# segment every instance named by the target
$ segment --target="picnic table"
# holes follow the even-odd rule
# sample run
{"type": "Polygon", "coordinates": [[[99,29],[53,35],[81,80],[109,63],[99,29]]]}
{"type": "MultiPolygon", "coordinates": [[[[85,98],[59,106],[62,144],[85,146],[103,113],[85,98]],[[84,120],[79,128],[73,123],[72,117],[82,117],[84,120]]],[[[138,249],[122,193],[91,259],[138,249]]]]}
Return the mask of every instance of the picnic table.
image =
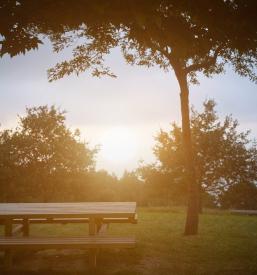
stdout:
{"type": "Polygon", "coordinates": [[[96,266],[96,256],[99,248],[112,247],[133,247],[135,244],[135,239],[131,237],[115,237],[107,235],[107,228],[110,223],[137,223],[136,202],[84,202],[82,203],[0,203],[0,220],[4,227],[4,236],[0,238],[0,249],[5,250],[5,260],[6,266],[11,266],[11,257],[13,250],[22,249],[40,249],[57,248],[90,248],[90,262],[91,266],[96,266]],[[89,234],[84,237],[30,237],[30,225],[35,223],[59,223],[63,224],[72,223],[88,223],[89,228],[88,232],[89,234]],[[17,233],[22,233],[22,237],[15,237],[17,233]]]}

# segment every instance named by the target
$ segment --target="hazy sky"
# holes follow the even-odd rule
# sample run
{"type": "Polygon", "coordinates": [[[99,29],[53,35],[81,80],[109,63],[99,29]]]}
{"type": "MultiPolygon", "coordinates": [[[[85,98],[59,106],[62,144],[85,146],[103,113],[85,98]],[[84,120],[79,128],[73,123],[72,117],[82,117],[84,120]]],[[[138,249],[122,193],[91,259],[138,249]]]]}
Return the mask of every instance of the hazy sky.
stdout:
{"type": "MultiPolygon", "coordinates": [[[[119,50],[114,50],[107,60],[113,72],[117,74],[119,78],[93,78],[87,71],[79,76],[71,76],[52,83],[48,83],[46,71],[58,61],[63,59],[63,56],[53,54],[49,45],[44,45],[38,50],[10,59],[7,55],[0,60],[0,118],[1,128],[8,128],[17,126],[17,114],[23,115],[26,107],[45,105],[55,105],[67,111],[67,125],[71,128],[80,128],[83,137],[93,146],[102,143],[102,149],[98,155],[97,162],[97,169],[103,168],[111,172],[121,175],[125,169],[130,170],[138,166],[138,162],[141,158],[147,162],[153,161],[152,148],[154,141],[153,137],[160,127],[167,129],[171,121],[180,122],[179,89],[173,72],[165,73],[158,68],[148,68],[126,65],[120,54],[119,50]],[[123,156],[121,145],[124,149],[123,156]]],[[[239,77],[228,68],[225,75],[216,76],[210,79],[199,76],[200,85],[190,87],[191,91],[190,99],[192,104],[199,109],[203,101],[208,98],[214,98],[218,104],[217,109],[221,117],[231,113],[233,117],[239,119],[241,130],[252,129],[252,137],[257,137],[257,85],[252,83],[247,79],[239,77]]]]}

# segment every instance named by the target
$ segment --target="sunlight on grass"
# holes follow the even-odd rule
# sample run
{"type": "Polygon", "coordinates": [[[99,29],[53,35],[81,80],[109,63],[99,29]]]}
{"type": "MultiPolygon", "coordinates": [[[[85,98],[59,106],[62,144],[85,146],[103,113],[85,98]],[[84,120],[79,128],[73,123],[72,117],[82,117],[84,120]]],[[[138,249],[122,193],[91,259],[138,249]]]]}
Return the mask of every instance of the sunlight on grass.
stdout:
{"type": "MultiPolygon", "coordinates": [[[[98,270],[99,274],[195,274],[257,274],[257,218],[245,216],[234,216],[224,211],[207,211],[200,217],[200,231],[198,236],[185,237],[181,233],[184,227],[185,213],[183,208],[158,208],[139,208],[139,221],[137,225],[127,224],[114,224],[110,226],[110,234],[117,235],[135,235],[137,239],[137,245],[136,249],[127,250],[123,249],[119,250],[105,250],[100,253],[98,270]]],[[[79,273],[87,269],[87,263],[86,256],[89,251],[81,252],[67,252],[43,251],[31,257],[17,257],[17,266],[22,269],[22,267],[31,270],[46,268],[47,267],[59,271],[74,271],[74,267],[79,273]],[[52,262],[58,261],[56,267],[52,262]]],[[[87,234],[87,225],[79,224],[71,225],[32,225],[31,235],[72,236],[79,236],[87,234]]]]}

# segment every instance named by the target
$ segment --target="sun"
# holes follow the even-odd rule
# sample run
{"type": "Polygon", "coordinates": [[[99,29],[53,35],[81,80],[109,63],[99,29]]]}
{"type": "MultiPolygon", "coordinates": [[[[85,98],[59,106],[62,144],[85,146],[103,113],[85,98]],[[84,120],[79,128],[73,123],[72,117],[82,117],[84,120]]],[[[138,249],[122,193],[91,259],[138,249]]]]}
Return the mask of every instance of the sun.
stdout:
{"type": "Polygon", "coordinates": [[[134,132],[128,128],[124,127],[114,127],[107,131],[103,136],[101,144],[101,149],[100,154],[101,152],[102,157],[110,162],[114,162],[118,163],[123,162],[127,162],[135,157],[137,152],[138,145],[138,141],[136,136],[134,132]]]}

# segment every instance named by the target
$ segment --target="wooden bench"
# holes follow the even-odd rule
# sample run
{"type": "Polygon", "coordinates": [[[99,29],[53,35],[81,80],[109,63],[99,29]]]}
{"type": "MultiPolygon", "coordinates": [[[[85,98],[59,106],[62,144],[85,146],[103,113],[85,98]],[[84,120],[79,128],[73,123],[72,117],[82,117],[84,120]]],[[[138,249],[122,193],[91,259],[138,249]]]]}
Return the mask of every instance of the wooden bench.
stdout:
{"type": "Polygon", "coordinates": [[[106,236],[107,230],[109,223],[137,223],[136,210],[136,202],[82,202],[78,203],[0,203],[0,222],[4,227],[4,233],[5,237],[0,241],[0,249],[5,250],[5,258],[7,263],[11,263],[11,255],[13,251],[20,249],[29,249],[36,250],[52,248],[56,249],[69,248],[89,248],[89,262],[92,267],[96,267],[96,257],[100,249],[104,247],[132,247],[136,244],[134,238],[118,237],[112,237],[106,236]],[[58,223],[62,224],[75,223],[88,223],[88,232],[89,236],[85,237],[41,238],[29,237],[30,224],[35,224],[33,223],[54,224],[58,223]],[[23,237],[17,237],[17,235],[21,233],[23,237]]]}
{"type": "Polygon", "coordinates": [[[135,237],[123,237],[95,235],[96,236],[74,237],[0,237],[0,250],[6,251],[5,260],[5,268],[10,268],[12,261],[12,254],[14,251],[28,249],[36,250],[49,249],[91,249],[114,248],[131,248],[135,247],[135,237]]]}

